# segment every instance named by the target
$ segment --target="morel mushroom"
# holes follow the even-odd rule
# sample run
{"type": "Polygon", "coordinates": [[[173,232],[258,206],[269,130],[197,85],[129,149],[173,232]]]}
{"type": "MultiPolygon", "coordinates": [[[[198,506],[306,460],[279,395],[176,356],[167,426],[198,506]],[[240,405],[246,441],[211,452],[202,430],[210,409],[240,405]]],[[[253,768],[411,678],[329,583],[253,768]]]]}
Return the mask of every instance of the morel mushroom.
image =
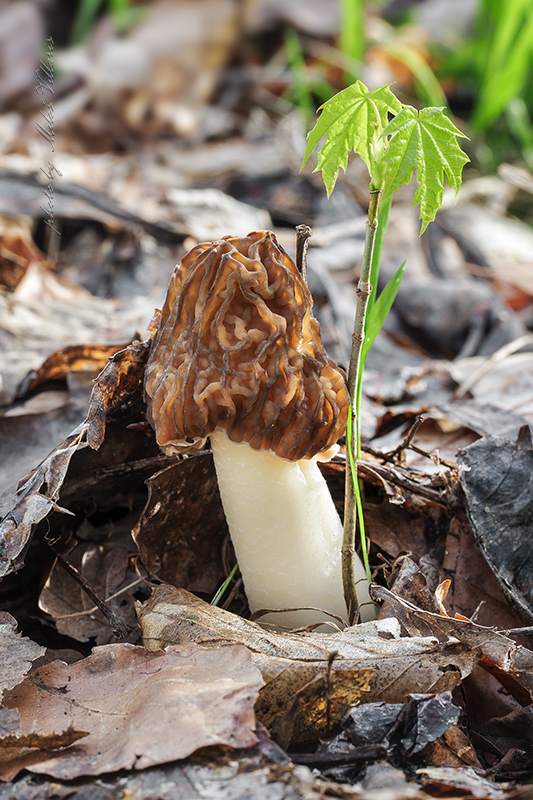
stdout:
{"type": "MultiPolygon", "coordinates": [[[[335,442],[345,430],[349,403],[343,374],[323,350],[318,324],[311,314],[312,299],[296,267],[270,232],[254,232],[244,238],[228,237],[211,244],[199,244],[186,255],[173,273],[146,371],[145,386],[148,414],[159,445],[167,455],[199,451],[210,437],[222,502],[251,610],[313,607],[346,618],[341,571],[342,525],[316,461],[330,459],[335,442]]],[[[291,611],[269,615],[261,619],[293,627],[328,619],[317,611],[291,611]]],[[[356,565],[357,593],[363,619],[373,615],[364,569],[360,563],[356,565]]]]}

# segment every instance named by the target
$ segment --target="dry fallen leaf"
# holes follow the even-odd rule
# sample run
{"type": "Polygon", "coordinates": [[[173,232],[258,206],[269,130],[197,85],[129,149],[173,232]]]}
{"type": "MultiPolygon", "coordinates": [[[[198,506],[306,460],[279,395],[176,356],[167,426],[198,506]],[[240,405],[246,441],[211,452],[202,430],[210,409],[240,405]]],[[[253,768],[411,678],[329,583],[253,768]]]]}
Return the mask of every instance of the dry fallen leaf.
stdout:
{"type": "Polygon", "coordinates": [[[38,645],[29,639],[22,636],[16,632],[17,623],[13,617],[5,612],[0,612],[0,699],[4,691],[11,689],[21,682],[30,669],[33,661],[44,654],[45,648],[38,645]]]}
{"type": "Polygon", "coordinates": [[[85,344],[73,345],[54,351],[36,371],[30,373],[27,380],[19,389],[19,394],[35,391],[38,387],[48,382],[65,380],[70,373],[88,373],[96,376],[106,366],[108,361],[120,350],[127,347],[127,343],[119,347],[112,345],[85,344]]]}
{"type": "Polygon", "coordinates": [[[89,657],[70,665],[57,660],[36,670],[4,696],[4,707],[18,710],[21,724],[16,734],[26,743],[33,734],[45,736],[68,730],[88,733],[83,739],[55,754],[12,745],[0,752],[0,778],[10,781],[22,768],[68,780],[84,775],[96,775],[121,769],[138,769],[186,757],[200,748],[221,744],[236,748],[250,747],[256,743],[253,705],[262,682],[260,672],[253,665],[249,654],[244,647],[235,646],[207,649],[187,642],[155,653],[127,644],[108,645],[95,648],[89,657]]]}
{"type": "Polygon", "coordinates": [[[375,599],[383,599],[407,613],[407,617],[402,617],[405,625],[409,627],[409,618],[413,619],[413,630],[419,630],[418,622],[422,621],[427,629],[443,641],[452,638],[466,646],[473,652],[479,653],[481,663],[489,672],[498,673],[499,679],[509,678],[508,689],[515,681],[522,697],[533,694],[533,652],[522,646],[517,644],[511,639],[490,628],[480,626],[462,617],[458,619],[432,613],[419,608],[405,600],[396,596],[384,587],[373,587],[372,594],[375,599]]]}
{"type": "Polygon", "coordinates": [[[13,291],[24,276],[29,264],[36,262],[42,264],[45,269],[51,266],[43,253],[39,251],[32,239],[31,230],[31,220],[26,217],[16,217],[0,215],[0,287],[13,291]]]}
{"type": "MultiPolygon", "coordinates": [[[[81,424],[45,458],[19,486],[16,492],[0,497],[5,515],[0,523],[0,578],[22,567],[26,548],[36,525],[53,510],[69,514],[76,493],[86,495],[88,490],[94,491],[96,483],[101,491],[116,491],[116,485],[106,487],[105,469],[112,481],[112,469],[132,460],[145,462],[139,466],[146,478],[162,463],[167,464],[169,460],[158,456],[159,451],[150,431],[146,437],[139,432],[127,430],[128,423],[143,419],[142,386],[144,367],[150,344],[136,341],[110,359],[95,383],[86,422],[81,424]],[[111,414],[120,419],[119,442],[110,436],[103,447],[106,425],[111,414]],[[64,482],[72,460],[76,454],[78,464],[77,481],[65,488],[64,482]],[[59,504],[60,495],[66,495],[65,503],[59,504]],[[100,449],[100,454],[96,458],[91,451],[100,449]],[[156,466],[149,460],[155,456],[156,466]]],[[[125,469],[128,476],[128,489],[132,488],[135,472],[128,463],[125,469]]]]}
{"type": "Polygon", "coordinates": [[[303,669],[302,663],[295,663],[286,668],[277,678],[262,689],[256,707],[256,712],[281,747],[292,752],[307,749],[324,736],[329,736],[334,726],[339,723],[349,707],[362,700],[370,688],[371,680],[375,673],[374,669],[328,669],[327,662],[325,670],[295,691],[294,687],[301,684],[303,669]]]}
{"type": "MultiPolygon", "coordinates": [[[[473,668],[480,658],[477,649],[428,637],[399,638],[399,623],[393,618],[356,626],[337,633],[282,634],[266,631],[258,625],[231,613],[210,605],[184,590],[167,585],[154,588],[150,599],[137,608],[145,646],[151,649],[161,648],[177,642],[194,641],[213,648],[228,643],[242,643],[251,651],[253,663],[261,670],[265,684],[259,695],[256,711],[260,720],[274,729],[276,715],[292,715],[290,708],[294,697],[315,678],[321,678],[314,693],[315,717],[319,722],[321,736],[327,729],[324,697],[325,676],[330,675],[329,699],[336,716],[358,701],[404,702],[406,695],[415,692],[438,693],[453,689],[473,668]],[[350,669],[354,687],[352,695],[344,691],[341,673],[336,691],[336,674],[350,669]],[[333,652],[337,654],[330,665],[333,652]]],[[[308,735],[316,735],[316,728],[311,728],[308,735]]]]}
{"type": "Polygon", "coordinates": [[[444,766],[462,768],[460,767],[470,766],[481,770],[482,766],[474,748],[463,730],[458,725],[451,725],[442,736],[434,742],[429,743],[424,750],[424,759],[427,766],[438,767],[444,766]]]}
{"type": "Polygon", "coordinates": [[[477,774],[474,769],[470,767],[459,769],[448,767],[430,767],[417,770],[417,774],[422,777],[424,786],[432,795],[443,796],[464,796],[490,800],[503,800],[506,796],[505,788],[477,774]]]}
{"type": "Polygon", "coordinates": [[[523,612],[533,619],[533,555],[531,547],[531,520],[533,512],[533,458],[532,437],[530,427],[525,425],[520,428],[516,441],[510,441],[501,437],[485,437],[466,448],[460,455],[461,480],[465,495],[467,513],[478,546],[501,586],[523,612]]]}
{"type": "MultiPolygon", "coordinates": [[[[72,576],[60,563],[56,562],[46,582],[39,599],[39,608],[52,617],[59,633],[69,636],[78,641],[85,642],[92,638],[96,644],[106,644],[113,640],[114,634],[109,622],[95,606],[93,601],[72,576]]],[[[129,563],[127,548],[119,545],[103,547],[95,543],[82,542],[68,556],[68,563],[77,569],[90,583],[100,598],[106,601],[113,611],[132,629],[135,625],[134,602],[132,592],[139,582],[135,572],[129,563]]]]}
{"type": "Polygon", "coordinates": [[[225,578],[221,553],[222,544],[228,533],[219,493],[213,460],[210,454],[199,454],[178,462],[155,474],[147,482],[149,497],[142,514],[132,534],[139,551],[141,562],[151,575],[194,592],[203,592],[213,595],[225,578]]]}
{"type": "Polygon", "coordinates": [[[150,349],[150,342],[134,341],[131,345],[116,353],[108,362],[97,379],[90,401],[87,418],[87,440],[91,448],[98,449],[105,439],[106,419],[111,412],[121,406],[126,406],[131,399],[137,395],[141,397],[144,370],[150,349]]]}
{"type": "Polygon", "coordinates": [[[86,426],[82,424],[69,435],[34,471],[19,489],[15,499],[15,504],[0,523],[0,579],[22,565],[25,551],[30,541],[34,526],[48,515],[52,509],[69,514],[68,510],[60,507],[57,503],[59,493],[71,460],[82,442],[86,426]]]}

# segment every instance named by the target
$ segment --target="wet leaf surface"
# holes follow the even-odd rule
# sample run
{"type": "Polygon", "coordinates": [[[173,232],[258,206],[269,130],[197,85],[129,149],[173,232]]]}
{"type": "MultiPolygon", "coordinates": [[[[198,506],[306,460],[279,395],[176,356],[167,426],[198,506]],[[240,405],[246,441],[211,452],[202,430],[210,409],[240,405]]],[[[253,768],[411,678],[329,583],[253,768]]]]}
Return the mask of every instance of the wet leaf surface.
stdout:
{"type": "Polygon", "coordinates": [[[393,756],[400,747],[403,758],[414,755],[445,734],[449,727],[457,722],[461,710],[451,702],[451,692],[433,695],[411,694],[405,704],[370,703],[351,709],[342,721],[343,730],[354,745],[366,743],[377,744],[386,742],[393,756]]]}

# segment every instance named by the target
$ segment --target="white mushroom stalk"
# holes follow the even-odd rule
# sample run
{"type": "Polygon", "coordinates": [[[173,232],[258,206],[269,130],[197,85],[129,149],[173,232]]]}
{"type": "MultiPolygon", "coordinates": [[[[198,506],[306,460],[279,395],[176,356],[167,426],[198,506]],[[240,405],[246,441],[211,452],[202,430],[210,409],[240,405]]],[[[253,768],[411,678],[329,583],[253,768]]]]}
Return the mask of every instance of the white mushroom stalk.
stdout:
{"type": "MultiPolygon", "coordinates": [[[[271,614],[268,622],[295,627],[328,620],[328,613],[347,619],[341,573],[342,526],[316,461],[328,459],[333,446],[346,430],[349,402],[344,373],[325,353],[317,322],[312,315],[312,298],[297,269],[270,232],[259,231],[242,238],[228,237],[218,242],[199,244],[183,257],[172,277],[145,373],[147,416],[154,428],[159,446],[169,455],[199,451],[211,439],[221,496],[251,610],[314,607],[326,613],[307,611],[271,614]]],[[[363,568],[359,561],[356,568],[358,597],[363,621],[374,616],[363,568]]]]}
{"type": "MultiPolygon", "coordinates": [[[[217,431],[210,437],[221,498],[251,611],[273,608],[302,608],[298,611],[279,612],[262,616],[257,622],[292,628],[328,621],[335,623],[335,619],[317,611],[303,610],[303,607],[318,608],[346,620],[347,615],[342,583],[341,564],[342,525],[328,488],[315,458],[287,461],[270,452],[255,451],[246,444],[231,442],[223,431],[217,431]]],[[[375,618],[375,609],[369,595],[366,573],[358,557],[355,566],[357,597],[362,621],[375,618]]]]}

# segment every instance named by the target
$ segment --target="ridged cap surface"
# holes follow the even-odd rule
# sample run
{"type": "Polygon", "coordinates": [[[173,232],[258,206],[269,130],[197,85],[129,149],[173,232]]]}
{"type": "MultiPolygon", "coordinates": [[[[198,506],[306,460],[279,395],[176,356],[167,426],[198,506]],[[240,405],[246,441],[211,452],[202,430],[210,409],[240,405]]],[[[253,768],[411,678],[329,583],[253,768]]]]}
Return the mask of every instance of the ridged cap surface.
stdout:
{"type": "Polygon", "coordinates": [[[349,401],[343,373],[324,352],[317,321],[311,315],[312,299],[296,267],[270,232],[258,231],[243,238],[227,237],[215,243],[199,244],[184,256],[171,278],[159,328],[154,339],[144,382],[149,418],[160,446],[167,455],[200,450],[214,429],[222,427],[233,442],[246,442],[255,450],[269,450],[288,461],[309,457],[331,447],[345,431],[349,401]]]}

